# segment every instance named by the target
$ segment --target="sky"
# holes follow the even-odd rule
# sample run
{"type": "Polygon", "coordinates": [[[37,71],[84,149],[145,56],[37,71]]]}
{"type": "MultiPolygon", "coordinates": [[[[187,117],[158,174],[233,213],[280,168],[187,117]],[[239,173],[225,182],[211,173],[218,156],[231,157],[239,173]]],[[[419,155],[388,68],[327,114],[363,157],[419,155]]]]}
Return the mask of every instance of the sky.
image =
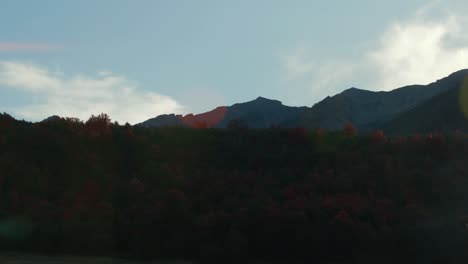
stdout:
{"type": "Polygon", "coordinates": [[[377,1],[373,0],[338,1],[294,0],[237,0],[233,1],[205,0],[77,0],[73,1],[53,0],[2,0],[0,11],[0,112],[6,112],[21,120],[38,121],[52,115],[75,117],[85,120],[92,114],[108,113],[113,120],[134,124],[161,114],[175,113],[182,114],[206,112],[217,106],[249,101],[259,96],[280,100],[286,105],[299,106],[311,106],[327,96],[331,96],[351,87],[377,91],[388,90],[411,84],[428,84],[461,69],[468,68],[468,20],[463,16],[468,10],[468,2],[457,0],[428,1],[418,0],[377,1]]]}

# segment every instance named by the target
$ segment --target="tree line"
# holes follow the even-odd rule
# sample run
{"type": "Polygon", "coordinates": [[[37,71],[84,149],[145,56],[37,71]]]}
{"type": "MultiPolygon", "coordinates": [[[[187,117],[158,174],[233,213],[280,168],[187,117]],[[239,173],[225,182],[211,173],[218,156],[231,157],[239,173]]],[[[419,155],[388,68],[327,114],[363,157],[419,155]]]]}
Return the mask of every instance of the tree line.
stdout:
{"type": "Polygon", "coordinates": [[[304,261],[353,263],[442,261],[450,263],[467,261],[468,238],[465,228],[468,179],[468,136],[461,133],[387,137],[382,130],[360,135],[352,124],[346,124],[341,131],[310,130],[299,128],[248,129],[236,123],[227,129],[199,128],[140,128],[113,122],[105,113],[83,121],[71,117],[37,123],[18,121],[6,114],[0,114],[0,249],[55,254],[104,255],[143,259],[169,258],[208,261],[304,261]]]}

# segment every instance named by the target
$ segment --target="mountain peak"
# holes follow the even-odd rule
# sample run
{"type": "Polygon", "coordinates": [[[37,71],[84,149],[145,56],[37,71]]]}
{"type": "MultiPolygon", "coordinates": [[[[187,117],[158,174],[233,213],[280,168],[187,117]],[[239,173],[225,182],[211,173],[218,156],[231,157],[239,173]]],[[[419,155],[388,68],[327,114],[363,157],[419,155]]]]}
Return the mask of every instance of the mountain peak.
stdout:
{"type": "Polygon", "coordinates": [[[447,79],[452,80],[463,81],[466,77],[467,79],[468,73],[468,69],[464,69],[457,71],[451,74],[445,78],[442,79],[447,79]]]}
{"type": "Polygon", "coordinates": [[[353,93],[353,94],[355,93],[370,92],[370,91],[354,87],[350,87],[352,88],[349,88],[343,91],[342,93],[353,93]]]}
{"type": "Polygon", "coordinates": [[[344,122],[351,121],[363,131],[371,131],[382,126],[390,121],[436,96],[443,94],[447,91],[457,89],[468,75],[468,69],[463,69],[428,85],[409,85],[389,91],[372,91],[351,87],[333,96],[329,96],[310,107],[292,107],[283,105],[280,101],[259,96],[252,100],[227,106],[218,107],[210,111],[199,114],[189,114],[185,116],[161,116],[145,121],[140,125],[149,127],[174,126],[198,126],[202,124],[208,127],[226,127],[231,120],[240,119],[245,121],[251,128],[267,128],[273,124],[288,127],[302,126],[312,128],[339,129],[343,126],[344,122]]]}
{"type": "Polygon", "coordinates": [[[449,75],[449,77],[454,76],[462,75],[464,76],[468,75],[468,69],[461,69],[461,70],[454,72],[453,73],[449,75]]]}
{"type": "Polygon", "coordinates": [[[265,103],[282,104],[281,101],[270,99],[263,97],[260,96],[258,97],[254,100],[251,102],[265,103]]]}
{"type": "Polygon", "coordinates": [[[54,115],[50,116],[47,118],[41,121],[42,122],[52,122],[56,121],[61,120],[61,117],[57,115],[54,115]]]}

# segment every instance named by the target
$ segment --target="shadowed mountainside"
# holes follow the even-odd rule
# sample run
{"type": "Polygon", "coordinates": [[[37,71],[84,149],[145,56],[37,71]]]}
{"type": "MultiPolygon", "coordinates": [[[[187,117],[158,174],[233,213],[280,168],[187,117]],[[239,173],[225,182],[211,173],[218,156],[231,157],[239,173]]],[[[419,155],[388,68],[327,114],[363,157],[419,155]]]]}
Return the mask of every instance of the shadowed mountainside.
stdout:
{"type": "Polygon", "coordinates": [[[400,115],[383,126],[385,131],[392,134],[406,134],[440,132],[468,131],[468,124],[467,119],[463,113],[460,103],[463,102],[468,102],[466,96],[461,96],[463,88],[465,91],[467,87],[462,86],[457,89],[451,89],[444,93],[436,96],[408,111],[400,115]]]}
{"type": "Polygon", "coordinates": [[[161,115],[155,118],[150,119],[137,125],[137,126],[148,127],[176,126],[203,127],[214,127],[223,128],[227,127],[230,121],[235,120],[242,120],[248,127],[255,128],[267,128],[273,125],[282,125],[287,124],[289,120],[294,118],[306,110],[308,107],[292,107],[283,105],[280,101],[267,99],[268,98],[259,97],[256,99],[248,102],[235,104],[229,107],[219,107],[211,111],[197,115],[189,114],[185,116],[179,115],[161,115]]]}
{"type": "MultiPolygon", "coordinates": [[[[232,120],[242,120],[249,128],[268,128],[272,126],[318,128],[333,130],[340,129],[344,124],[351,122],[361,131],[366,132],[385,127],[389,127],[388,123],[392,124],[396,122],[395,118],[402,119],[406,112],[411,115],[405,119],[419,118],[419,114],[412,114],[414,109],[422,106],[431,108],[430,104],[437,104],[438,95],[444,94],[448,91],[457,91],[468,74],[468,70],[461,70],[428,85],[410,85],[390,91],[380,91],[376,92],[354,88],[348,89],[332,97],[328,97],[311,107],[297,107],[285,106],[279,101],[259,97],[253,101],[220,107],[208,112],[196,115],[190,114],[185,116],[179,115],[161,115],[138,124],[136,126],[149,127],[178,126],[201,127],[213,127],[226,128],[232,120]]],[[[414,128],[406,131],[403,126],[397,130],[402,133],[415,132],[414,128]]],[[[430,126],[435,131],[444,130],[444,127],[430,126]]],[[[453,111],[457,112],[457,103],[453,103],[450,107],[454,107],[453,111]]],[[[419,122],[417,119],[406,123],[419,122]]],[[[460,126],[453,124],[454,128],[460,126]]]]}
{"type": "Polygon", "coordinates": [[[452,74],[449,76],[428,85],[415,85],[407,86],[387,92],[384,91],[376,92],[352,88],[332,97],[328,97],[303,113],[296,122],[301,126],[313,128],[318,127],[334,130],[339,129],[346,123],[350,122],[356,125],[360,130],[366,131],[370,131],[386,126],[386,123],[432,98],[445,92],[451,90],[457,90],[463,81],[468,75],[468,70],[462,70],[452,74]]]}

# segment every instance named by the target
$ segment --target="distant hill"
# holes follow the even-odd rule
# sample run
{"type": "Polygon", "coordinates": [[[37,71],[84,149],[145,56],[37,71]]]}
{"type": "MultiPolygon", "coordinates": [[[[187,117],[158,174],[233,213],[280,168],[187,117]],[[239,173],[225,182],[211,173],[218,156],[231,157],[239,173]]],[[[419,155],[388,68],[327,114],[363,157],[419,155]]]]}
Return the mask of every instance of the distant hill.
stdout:
{"type": "MultiPolygon", "coordinates": [[[[434,110],[433,104],[443,104],[439,100],[447,100],[451,102],[452,111],[456,114],[456,91],[468,74],[468,70],[461,70],[428,85],[410,85],[390,91],[380,91],[376,92],[355,88],[348,89],[338,94],[324,99],[311,107],[293,107],[283,105],[280,101],[268,99],[261,97],[251,101],[217,108],[211,111],[196,115],[161,115],[136,125],[146,127],[179,126],[198,126],[226,128],[231,120],[242,120],[249,128],[266,128],[276,125],[284,127],[296,127],[319,128],[334,130],[342,128],[345,123],[351,122],[361,131],[372,131],[379,128],[385,128],[392,132],[418,131],[418,129],[437,131],[460,127],[461,119],[452,124],[436,125],[442,122],[449,122],[440,116],[441,120],[419,128],[415,126],[427,118],[417,113],[418,109],[426,108],[434,110]],[[453,99],[443,98],[450,95],[453,99]]],[[[434,118],[439,115],[434,115],[430,118],[434,118]]],[[[454,118],[458,115],[454,114],[454,118]]]]}
{"type": "Polygon", "coordinates": [[[428,85],[415,85],[407,86],[387,92],[383,91],[375,92],[353,88],[347,90],[335,96],[326,98],[303,113],[296,121],[298,125],[306,127],[319,127],[327,129],[340,129],[346,122],[350,122],[357,126],[360,130],[368,131],[380,128],[401,114],[410,110],[433,97],[441,94],[449,90],[457,89],[468,74],[468,70],[463,70],[428,85]]]}
{"type": "MultiPolygon", "coordinates": [[[[462,99],[460,96],[462,87],[451,89],[426,101],[414,108],[401,114],[397,117],[386,124],[383,128],[387,133],[394,134],[409,134],[422,133],[441,132],[468,131],[468,121],[461,109],[460,102],[462,99]]],[[[467,104],[467,100],[463,100],[467,104]]]]}
{"type": "MultiPolygon", "coordinates": [[[[343,128],[345,124],[349,122],[354,124],[360,132],[366,133],[382,129],[388,134],[403,134],[449,132],[453,132],[458,130],[468,132],[468,121],[461,109],[461,105],[466,106],[468,114],[468,80],[463,94],[461,89],[464,83],[468,78],[468,68],[453,73],[446,77],[427,85],[411,85],[388,91],[371,91],[355,88],[350,88],[336,95],[327,97],[321,101],[310,107],[305,106],[301,107],[286,106],[280,101],[259,97],[254,100],[229,106],[221,106],[205,113],[184,115],[168,114],[160,115],[135,125],[135,126],[148,128],[165,127],[225,128],[239,126],[251,128],[260,128],[281,127],[288,128],[301,127],[313,129],[318,128],[329,130],[337,130],[343,128]]],[[[54,114],[40,122],[53,122],[62,119],[54,114]]],[[[8,115],[4,114],[1,120],[8,120],[8,115]]]]}
{"type": "Polygon", "coordinates": [[[211,111],[204,113],[196,115],[192,114],[184,115],[186,116],[172,114],[168,115],[161,115],[157,117],[148,120],[142,123],[136,125],[136,126],[147,127],[156,127],[177,126],[200,127],[211,127],[215,126],[221,122],[225,115],[226,111],[226,107],[218,107],[211,111]]]}
{"type": "Polygon", "coordinates": [[[52,122],[61,120],[61,117],[56,115],[51,115],[53,116],[50,116],[47,118],[41,121],[42,122],[52,122]]]}
{"type": "Polygon", "coordinates": [[[163,115],[144,121],[136,126],[149,127],[174,126],[187,126],[191,127],[202,126],[222,128],[226,128],[231,120],[242,120],[249,128],[267,128],[273,125],[283,125],[289,123],[289,120],[293,119],[307,109],[307,107],[292,107],[283,105],[280,101],[267,99],[268,98],[259,97],[256,99],[248,102],[235,104],[229,107],[219,107],[211,111],[197,115],[191,114],[185,116],[177,115],[163,115]]]}
{"type": "Polygon", "coordinates": [[[279,101],[260,97],[258,98],[249,102],[235,104],[228,108],[224,118],[218,125],[218,127],[226,127],[230,120],[238,119],[243,120],[250,128],[267,128],[276,125],[280,125],[285,126],[289,121],[305,111],[306,111],[307,107],[293,107],[284,105],[279,101]]]}

